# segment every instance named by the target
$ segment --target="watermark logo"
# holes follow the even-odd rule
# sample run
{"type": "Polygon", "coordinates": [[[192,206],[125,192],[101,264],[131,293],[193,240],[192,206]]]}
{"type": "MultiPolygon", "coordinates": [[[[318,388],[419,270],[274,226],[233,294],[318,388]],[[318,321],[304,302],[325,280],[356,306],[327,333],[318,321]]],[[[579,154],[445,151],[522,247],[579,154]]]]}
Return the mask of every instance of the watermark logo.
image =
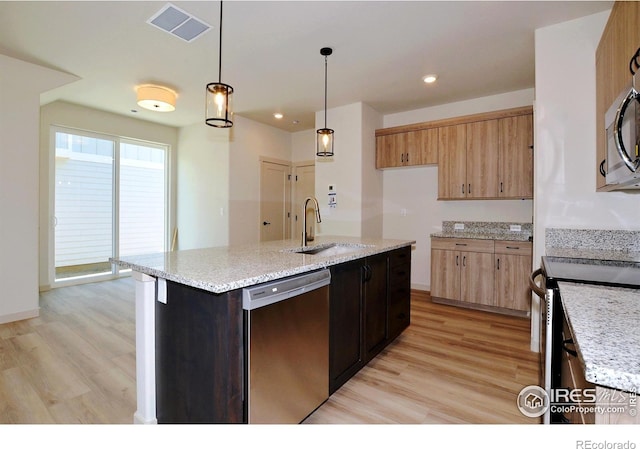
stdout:
{"type": "Polygon", "coordinates": [[[616,390],[603,389],[599,391],[594,388],[578,389],[556,388],[547,393],[544,389],[536,385],[531,385],[523,388],[517,398],[517,406],[523,415],[533,418],[540,417],[548,411],[553,414],[571,414],[575,412],[583,414],[627,414],[632,417],[637,416],[637,398],[635,390],[624,392],[616,390]]]}
{"type": "Polygon", "coordinates": [[[539,386],[535,385],[531,385],[523,388],[518,395],[517,402],[518,407],[521,413],[526,416],[532,418],[540,417],[545,413],[549,406],[549,397],[545,390],[539,386]]]}

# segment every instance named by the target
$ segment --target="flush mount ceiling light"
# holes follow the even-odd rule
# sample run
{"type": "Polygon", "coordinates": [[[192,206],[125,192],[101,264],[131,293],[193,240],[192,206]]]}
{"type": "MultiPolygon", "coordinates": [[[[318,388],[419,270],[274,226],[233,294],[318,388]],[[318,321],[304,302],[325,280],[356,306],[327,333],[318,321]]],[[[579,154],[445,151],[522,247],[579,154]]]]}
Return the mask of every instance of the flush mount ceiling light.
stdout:
{"type": "Polygon", "coordinates": [[[217,83],[209,83],[206,87],[206,101],[205,122],[207,125],[219,128],[228,128],[233,126],[231,101],[234,90],[231,86],[221,82],[222,39],[223,2],[221,0],[220,5],[220,25],[219,48],[219,75],[217,83]]]}
{"type": "Polygon", "coordinates": [[[324,101],[325,123],[323,128],[317,130],[317,150],[316,155],[320,157],[332,157],[334,154],[333,146],[334,140],[334,130],[327,128],[327,57],[332,54],[332,48],[325,47],[320,50],[320,54],[325,57],[325,94],[324,101]]]}
{"type": "Polygon", "coordinates": [[[177,95],[176,92],[166,87],[153,85],[142,85],[137,87],[137,104],[142,107],[149,110],[161,112],[170,112],[175,110],[176,100],[177,95]]]}
{"type": "Polygon", "coordinates": [[[423,81],[424,83],[429,84],[433,83],[437,80],[438,76],[434,74],[430,74],[423,77],[423,81]]]}
{"type": "Polygon", "coordinates": [[[283,114],[281,113],[274,113],[274,118],[275,118],[279,120],[283,118],[283,114]]]}

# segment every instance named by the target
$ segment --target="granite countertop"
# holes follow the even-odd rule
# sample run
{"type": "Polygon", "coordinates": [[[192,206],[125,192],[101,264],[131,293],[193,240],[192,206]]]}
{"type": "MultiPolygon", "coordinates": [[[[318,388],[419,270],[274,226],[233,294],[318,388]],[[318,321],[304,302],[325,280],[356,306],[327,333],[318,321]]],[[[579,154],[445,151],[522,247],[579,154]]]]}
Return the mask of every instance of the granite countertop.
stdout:
{"type": "Polygon", "coordinates": [[[412,245],[416,241],[408,240],[375,239],[333,236],[316,236],[315,240],[309,243],[308,248],[327,246],[334,243],[352,247],[354,251],[343,254],[326,256],[294,253],[302,247],[298,239],[267,242],[236,246],[186,250],[109,259],[120,266],[152,276],[162,278],[215,293],[221,293],[327,267],[341,263],[412,245]]]}
{"type": "Polygon", "coordinates": [[[566,282],[559,282],[563,307],[571,328],[580,361],[584,368],[586,381],[602,386],[627,391],[640,391],[640,333],[637,326],[640,321],[640,290],[582,284],[566,282]]]}
{"type": "Polygon", "coordinates": [[[476,232],[454,231],[452,232],[438,232],[430,234],[430,237],[443,238],[477,239],[488,240],[524,241],[530,241],[531,235],[527,233],[515,232],[476,232]]]}

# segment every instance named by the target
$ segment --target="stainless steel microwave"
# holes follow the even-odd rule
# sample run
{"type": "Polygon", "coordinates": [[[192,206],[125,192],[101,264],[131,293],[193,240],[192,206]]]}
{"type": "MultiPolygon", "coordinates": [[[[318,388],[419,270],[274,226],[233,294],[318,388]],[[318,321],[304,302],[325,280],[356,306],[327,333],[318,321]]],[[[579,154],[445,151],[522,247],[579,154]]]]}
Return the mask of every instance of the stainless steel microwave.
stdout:
{"type": "Polygon", "coordinates": [[[607,161],[606,184],[612,186],[614,190],[640,189],[640,156],[639,152],[640,136],[640,94],[634,87],[629,86],[617,98],[605,114],[607,161]]]}

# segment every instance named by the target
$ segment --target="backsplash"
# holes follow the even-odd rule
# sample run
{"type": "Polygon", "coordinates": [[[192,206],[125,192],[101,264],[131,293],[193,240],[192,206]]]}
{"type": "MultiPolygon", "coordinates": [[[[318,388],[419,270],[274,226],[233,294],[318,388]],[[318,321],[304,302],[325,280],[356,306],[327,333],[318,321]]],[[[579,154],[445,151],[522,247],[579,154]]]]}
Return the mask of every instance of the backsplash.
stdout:
{"type": "Polygon", "coordinates": [[[468,221],[442,221],[442,233],[452,233],[459,232],[485,234],[507,234],[512,233],[520,235],[524,234],[530,236],[532,235],[533,223],[499,222],[490,222],[468,221]],[[464,224],[464,230],[455,230],[455,224],[464,224]],[[510,228],[513,225],[522,227],[520,231],[511,231],[510,228]]]}
{"type": "Polygon", "coordinates": [[[565,248],[595,250],[619,251],[628,252],[636,252],[640,251],[640,231],[612,230],[589,230],[571,229],[547,228],[545,231],[545,246],[547,250],[551,248],[565,248]]]}

